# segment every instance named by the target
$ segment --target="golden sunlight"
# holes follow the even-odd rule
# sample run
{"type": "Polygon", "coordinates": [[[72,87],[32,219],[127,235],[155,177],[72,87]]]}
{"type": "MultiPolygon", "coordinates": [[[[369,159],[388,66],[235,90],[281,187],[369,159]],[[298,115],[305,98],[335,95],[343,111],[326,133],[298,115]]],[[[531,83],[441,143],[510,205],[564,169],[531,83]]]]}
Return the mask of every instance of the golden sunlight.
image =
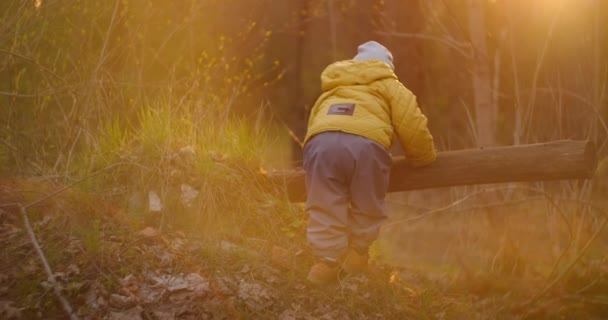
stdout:
{"type": "Polygon", "coordinates": [[[247,319],[608,319],[608,0],[179,0],[0,0],[0,319],[139,319],[144,318],[247,319]]]}

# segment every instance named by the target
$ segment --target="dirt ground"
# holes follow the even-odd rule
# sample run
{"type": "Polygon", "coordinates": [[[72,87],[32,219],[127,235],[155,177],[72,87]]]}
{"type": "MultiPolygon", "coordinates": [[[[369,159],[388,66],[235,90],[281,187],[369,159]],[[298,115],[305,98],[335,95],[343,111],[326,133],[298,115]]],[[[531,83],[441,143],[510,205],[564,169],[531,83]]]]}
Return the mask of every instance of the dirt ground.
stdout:
{"type": "Polygon", "coordinates": [[[475,194],[479,189],[392,195],[387,199],[391,216],[377,244],[372,247],[370,273],[360,276],[345,276],[335,285],[319,288],[303,281],[312,259],[300,238],[286,238],[281,244],[259,237],[210,238],[166,227],[162,229],[127,222],[119,207],[74,191],[66,191],[27,211],[28,219],[56,280],[56,284],[49,280],[29,236],[22,215],[12,204],[32,201],[34,194],[51,194],[58,186],[4,179],[0,185],[0,241],[2,248],[0,270],[0,316],[4,319],[66,319],[65,304],[61,305],[59,295],[65,299],[75,315],[85,319],[457,319],[601,319],[608,316],[608,260],[606,254],[607,233],[597,234],[603,219],[580,201],[528,193],[513,195],[509,200],[471,196],[456,204],[450,200],[454,193],[475,194]]]}

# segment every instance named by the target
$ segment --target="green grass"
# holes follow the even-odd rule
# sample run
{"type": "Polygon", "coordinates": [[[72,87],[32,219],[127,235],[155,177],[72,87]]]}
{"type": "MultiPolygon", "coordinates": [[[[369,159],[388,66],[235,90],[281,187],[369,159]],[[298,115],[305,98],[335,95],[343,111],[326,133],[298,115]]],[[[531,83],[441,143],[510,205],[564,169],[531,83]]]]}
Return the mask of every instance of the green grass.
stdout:
{"type": "Polygon", "coordinates": [[[243,118],[228,116],[220,109],[210,107],[206,109],[195,103],[183,103],[177,111],[173,109],[176,103],[160,98],[156,104],[142,106],[136,117],[129,120],[114,116],[101,123],[98,130],[88,138],[92,142],[73,157],[73,172],[84,176],[105,168],[113,167],[107,171],[90,178],[76,188],[91,193],[98,194],[122,208],[131,225],[138,227],[149,225],[158,228],[169,227],[208,236],[226,235],[235,238],[257,235],[263,230],[266,236],[276,239],[287,235],[292,239],[302,230],[303,220],[302,207],[284,202],[269,191],[269,187],[260,173],[268,156],[265,152],[271,135],[276,136],[276,132],[272,132],[243,118]],[[163,208],[161,213],[148,213],[148,196],[151,191],[159,195],[163,208]],[[194,190],[199,194],[189,203],[185,203],[181,198],[184,188],[194,190]]]}

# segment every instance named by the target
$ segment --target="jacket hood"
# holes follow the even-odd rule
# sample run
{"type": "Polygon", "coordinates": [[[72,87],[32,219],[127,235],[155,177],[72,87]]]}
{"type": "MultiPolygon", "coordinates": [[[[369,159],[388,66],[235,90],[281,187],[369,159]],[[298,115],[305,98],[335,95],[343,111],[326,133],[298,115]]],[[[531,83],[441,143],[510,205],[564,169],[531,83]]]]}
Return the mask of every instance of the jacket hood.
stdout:
{"type": "Polygon", "coordinates": [[[394,69],[392,53],[385,47],[379,43],[375,41],[368,41],[358,46],[358,51],[357,55],[352,59],[361,61],[366,60],[378,60],[382,61],[386,63],[393,69],[394,69]]]}
{"type": "Polygon", "coordinates": [[[390,78],[397,79],[397,77],[391,67],[387,64],[379,60],[366,60],[362,61],[348,60],[336,62],[330,65],[322,72],[321,77],[322,90],[327,91],[339,86],[358,85],[366,85],[378,80],[390,78]]]}

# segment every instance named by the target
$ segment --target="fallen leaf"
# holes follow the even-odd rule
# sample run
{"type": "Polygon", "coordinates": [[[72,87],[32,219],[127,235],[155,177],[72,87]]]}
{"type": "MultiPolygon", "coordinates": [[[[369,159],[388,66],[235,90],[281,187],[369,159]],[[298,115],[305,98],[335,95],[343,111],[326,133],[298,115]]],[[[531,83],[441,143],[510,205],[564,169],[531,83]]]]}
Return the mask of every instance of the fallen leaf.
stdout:
{"type": "Polygon", "coordinates": [[[217,152],[212,150],[213,151],[209,151],[209,153],[208,153],[212,159],[213,160],[217,162],[221,162],[227,159],[227,155],[225,154],[221,154],[217,152]]]}
{"type": "Polygon", "coordinates": [[[265,282],[270,284],[274,284],[279,283],[280,279],[277,275],[278,270],[274,268],[266,268],[262,269],[262,274],[261,276],[265,282]]]}
{"type": "Polygon", "coordinates": [[[181,291],[172,292],[169,296],[169,301],[175,304],[182,304],[193,299],[202,296],[197,294],[196,294],[188,290],[179,290],[181,291]]]}
{"type": "Polygon", "coordinates": [[[195,151],[193,147],[191,146],[187,146],[183,147],[178,151],[179,155],[184,156],[193,156],[195,155],[195,151]]]}
{"type": "Polygon", "coordinates": [[[157,320],[158,319],[167,320],[171,320],[175,319],[175,316],[173,312],[155,310],[153,313],[157,320]]]}
{"type": "Polygon", "coordinates": [[[175,255],[169,252],[163,248],[159,246],[156,246],[151,248],[151,250],[154,254],[160,261],[161,266],[168,266],[174,261],[175,257],[175,255]]]}
{"type": "Polygon", "coordinates": [[[86,283],[82,282],[71,282],[64,286],[64,290],[70,293],[77,293],[81,291],[86,285],[86,283]]]}
{"type": "Polygon", "coordinates": [[[259,204],[259,207],[263,209],[269,209],[273,208],[277,206],[277,202],[275,200],[271,199],[267,199],[262,203],[259,204]]]}
{"type": "Polygon", "coordinates": [[[389,280],[389,284],[396,284],[399,280],[399,274],[397,273],[392,273],[390,276],[389,280]]]}
{"type": "Polygon", "coordinates": [[[51,220],[51,217],[49,215],[45,215],[42,220],[39,221],[35,223],[35,226],[41,228],[45,227],[51,220]]]}
{"type": "Polygon", "coordinates": [[[55,272],[54,276],[55,276],[56,281],[62,281],[67,279],[66,274],[67,273],[61,272],[55,272]]]}
{"type": "Polygon", "coordinates": [[[248,265],[245,265],[239,272],[239,273],[244,274],[250,272],[251,269],[250,268],[248,265]]]}
{"type": "Polygon", "coordinates": [[[150,286],[144,286],[138,289],[138,296],[140,300],[143,304],[148,304],[153,303],[159,300],[162,296],[164,292],[164,289],[161,289],[150,286]]]}
{"type": "Polygon", "coordinates": [[[157,286],[162,286],[170,292],[181,290],[188,290],[201,293],[209,291],[209,281],[201,276],[195,273],[191,273],[185,276],[179,276],[169,275],[152,277],[154,281],[156,281],[157,286]]]}
{"type": "Polygon", "coordinates": [[[128,286],[131,284],[139,281],[135,275],[131,274],[130,274],[119,280],[120,284],[124,286],[128,286]]]}
{"type": "Polygon", "coordinates": [[[235,244],[228,241],[222,240],[219,244],[221,250],[232,253],[236,253],[246,255],[252,257],[260,255],[255,251],[235,244]]]}
{"type": "Polygon", "coordinates": [[[116,294],[112,294],[110,297],[109,302],[111,306],[120,309],[124,309],[132,307],[136,304],[136,302],[134,298],[130,296],[125,296],[116,294]]]}
{"type": "Polygon", "coordinates": [[[108,302],[106,300],[103,296],[99,296],[97,299],[97,305],[101,308],[106,308],[108,306],[108,302]]]}
{"type": "Polygon", "coordinates": [[[110,312],[110,315],[105,319],[110,320],[134,320],[143,319],[141,315],[144,310],[140,305],[134,307],[124,311],[120,312],[110,312]]]}
{"type": "Polygon", "coordinates": [[[153,238],[159,236],[160,234],[160,232],[156,229],[152,227],[147,227],[137,233],[140,235],[149,238],[153,238]]]}
{"type": "Polygon", "coordinates": [[[7,241],[12,239],[18,235],[22,232],[22,229],[21,229],[14,225],[12,224],[6,223],[0,225],[0,239],[6,240],[7,241]]]}
{"type": "Polygon", "coordinates": [[[403,289],[406,293],[406,294],[409,298],[414,299],[419,297],[419,294],[413,289],[409,287],[404,286],[403,289]]]}
{"type": "Polygon", "coordinates": [[[66,269],[65,273],[69,276],[79,275],[80,274],[80,270],[77,265],[73,264],[70,264],[66,269]]]}
{"type": "Polygon", "coordinates": [[[295,320],[297,319],[296,314],[295,312],[289,309],[287,309],[279,315],[278,319],[281,320],[295,320]]]}
{"type": "Polygon", "coordinates": [[[180,196],[182,204],[186,207],[188,208],[192,206],[193,201],[197,198],[200,192],[198,191],[194,188],[189,185],[185,184],[181,184],[180,186],[181,192],[181,196],[180,196]]]}
{"type": "Polygon", "coordinates": [[[149,211],[152,212],[158,212],[162,211],[162,205],[161,200],[156,191],[151,190],[153,191],[149,191],[148,195],[149,203],[149,211]]]}
{"type": "Polygon", "coordinates": [[[18,308],[14,307],[14,302],[10,301],[6,301],[2,300],[1,302],[0,300],[0,318],[5,319],[17,319],[21,318],[21,308],[18,308]]]}
{"type": "Polygon", "coordinates": [[[64,249],[66,253],[73,255],[81,253],[83,250],[83,245],[81,240],[71,240],[65,249],[64,249]]]}
{"type": "Polygon", "coordinates": [[[181,239],[177,238],[170,241],[170,243],[171,249],[174,251],[181,251],[184,249],[185,245],[185,241],[181,239]]]}
{"type": "Polygon", "coordinates": [[[219,277],[215,279],[215,283],[214,289],[218,292],[224,295],[231,295],[235,294],[233,289],[237,287],[237,286],[236,282],[232,279],[227,277],[219,277]]]}
{"type": "Polygon", "coordinates": [[[98,291],[97,285],[93,285],[89,287],[89,288],[84,294],[84,299],[87,306],[92,309],[95,310],[101,307],[101,306],[98,299],[100,298],[98,291]]]}
{"type": "Polygon", "coordinates": [[[257,283],[248,283],[243,281],[239,284],[238,293],[238,298],[242,300],[248,307],[254,310],[261,310],[270,306],[275,302],[273,300],[274,296],[270,290],[257,283]]]}

